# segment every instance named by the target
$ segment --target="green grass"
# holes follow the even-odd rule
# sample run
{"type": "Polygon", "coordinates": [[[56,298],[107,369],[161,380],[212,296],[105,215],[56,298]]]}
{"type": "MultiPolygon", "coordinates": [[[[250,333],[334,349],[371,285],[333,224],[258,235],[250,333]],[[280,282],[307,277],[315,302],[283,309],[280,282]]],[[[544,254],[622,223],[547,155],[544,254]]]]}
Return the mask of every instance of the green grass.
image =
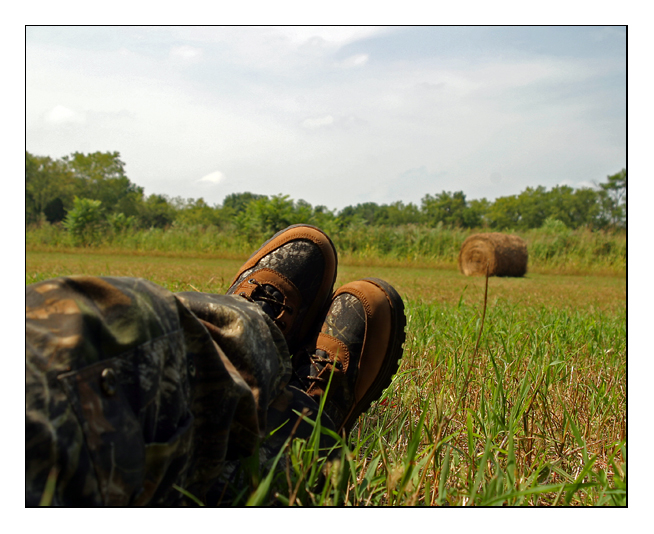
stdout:
{"type": "MultiPolygon", "coordinates": [[[[337,285],[365,276],[376,276],[390,281],[404,297],[407,315],[407,336],[402,364],[390,387],[356,423],[338,461],[328,462],[316,449],[314,441],[293,440],[278,461],[282,468],[263,473],[243,494],[242,504],[318,505],[581,506],[626,506],[626,281],[623,276],[567,275],[530,272],[524,279],[490,278],[483,330],[485,279],[464,277],[454,269],[429,269],[409,263],[408,268],[389,263],[370,267],[341,257],[337,285]]],[[[243,260],[135,255],[28,252],[26,256],[26,283],[56,276],[76,273],[146,277],[175,292],[190,289],[223,293],[243,260]]]]}
{"type": "Polygon", "coordinates": [[[272,479],[268,501],[282,504],[411,505],[487,506],[626,505],[625,377],[625,316],[554,309],[523,310],[516,306],[497,306],[488,310],[478,353],[474,349],[480,325],[480,310],[463,304],[438,304],[409,300],[405,355],[398,374],[384,395],[356,424],[339,465],[333,466],[325,486],[312,491],[311,474],[321,459],[307,455],[304,442],[290,449],[291,464],[300,468],[272,479]],[[298,496],[297,485],[305,490],[298,496]]]}

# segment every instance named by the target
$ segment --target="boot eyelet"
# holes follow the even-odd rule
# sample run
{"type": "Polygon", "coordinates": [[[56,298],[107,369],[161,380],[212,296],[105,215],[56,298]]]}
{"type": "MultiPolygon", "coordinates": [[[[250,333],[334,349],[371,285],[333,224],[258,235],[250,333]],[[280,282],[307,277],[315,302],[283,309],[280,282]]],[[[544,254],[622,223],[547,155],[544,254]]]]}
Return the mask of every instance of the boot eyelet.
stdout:
{"type": "Polygon", "coordinates": [[[240,296],[244,297],[246,296],[245,292],[240,292],[239,295],[240,296]]]}

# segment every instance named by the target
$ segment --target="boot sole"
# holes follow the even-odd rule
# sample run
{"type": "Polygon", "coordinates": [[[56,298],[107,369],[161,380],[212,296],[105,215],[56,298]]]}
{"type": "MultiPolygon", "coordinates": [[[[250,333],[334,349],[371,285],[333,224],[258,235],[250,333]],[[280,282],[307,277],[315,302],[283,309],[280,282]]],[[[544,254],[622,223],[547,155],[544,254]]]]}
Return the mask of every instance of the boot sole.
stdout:
{"type": "Polygon", "coordinates": [[[391,326],[390,341],[380,370],[373,383],[359,402],[353,409],[343,425],[347,436],[361,413],[367,410],[374,400],[378,399],[382,392],[390,385],[393,376],[398,370],[403,351],[402,347],[406,336],[405,332],[406,322],[403,300],[394,288],[383,280],[375,278],[367,278],[362,280],[375,284],[385,293],[391,308],[391,326]]]}

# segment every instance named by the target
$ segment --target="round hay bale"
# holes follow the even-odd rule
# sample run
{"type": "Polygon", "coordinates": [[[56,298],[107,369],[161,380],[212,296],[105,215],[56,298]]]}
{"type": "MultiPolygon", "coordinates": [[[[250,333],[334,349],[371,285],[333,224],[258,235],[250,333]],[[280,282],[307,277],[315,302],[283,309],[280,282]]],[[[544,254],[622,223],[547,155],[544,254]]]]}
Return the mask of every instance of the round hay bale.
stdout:
{"type": "Polygon", "coordinates": [[[526,273],[528,257],[527,246],[524,240],[518,236],[500,233],[485,233],[469,236],[463,243],[458,258],[459,269],[465,276],[478,275],[486,276],[486,268],[489,267],[489,276],[500,276],[521,277],[526,273]]]}

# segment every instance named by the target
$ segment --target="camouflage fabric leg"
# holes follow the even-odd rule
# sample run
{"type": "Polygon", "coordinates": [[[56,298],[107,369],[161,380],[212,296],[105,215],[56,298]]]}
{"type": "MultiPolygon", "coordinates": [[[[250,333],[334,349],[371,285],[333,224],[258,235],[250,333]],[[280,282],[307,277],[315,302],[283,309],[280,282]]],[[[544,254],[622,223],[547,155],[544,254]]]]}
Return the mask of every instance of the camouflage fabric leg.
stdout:
{"type": "MultiPolygon", "coordinates": [[[[286,342],[282,333],[268,315],[262,312],[260,307],[236,296],[214,295],[194,292],[176,293],[179,299],[202,323],[218,346],[228,355],[230,361],[251,389],[256,400],[259,428],[263,430],[255,451],[257,457],[254,461],[259,470],[268,468],[289,437],[306,439],[311,435],[313,428],[305,419],[315,420],[319,410],[317,403],[303,391],[288,385],[292,372],[286,342]],[[244,332],[241,323],[231,318],[234,314],[246,311],[262,318],[265,322],[251,322],[250,333],[244,332]],[[266,331],[270,335],[277,350],[278,358],[271,358],[268,351],[260,345],[262,339],[266,339],[266,331]],[[252,335],[257,328],[261,329],[256,335],[252,335]]],[[[205,501],[209,505],[232,505],[234,497],[242,492],[251,481],[244,473],[244,465],[252,465],[252,458],[244,462],[244,454],[230,454],[205,501]]],[[[335,442],[330,438],[321,435],[320,448],[326,452],[334,448],[335,442]]],[[[321,425],[335,431],[335,425],[325,413],[321,420],[321,425]]]]}
{"type": "Polygon", "coordinates": [[[202,499],[227,463],[252,454],[266,434],[268,418],[275,422],[289,414],[291,405],[282,403],[290,373],[289,355],[280,332],[257,306],[238,297],[192,293],[174,295],[145,279],[79,277],[58,278],[26,287],[26,505],[39,504],[49,473],[55,473],[57,482],[52,504],[73,505],[183,504],[184,496],[172,487],[175,483],[202,499]]]}

